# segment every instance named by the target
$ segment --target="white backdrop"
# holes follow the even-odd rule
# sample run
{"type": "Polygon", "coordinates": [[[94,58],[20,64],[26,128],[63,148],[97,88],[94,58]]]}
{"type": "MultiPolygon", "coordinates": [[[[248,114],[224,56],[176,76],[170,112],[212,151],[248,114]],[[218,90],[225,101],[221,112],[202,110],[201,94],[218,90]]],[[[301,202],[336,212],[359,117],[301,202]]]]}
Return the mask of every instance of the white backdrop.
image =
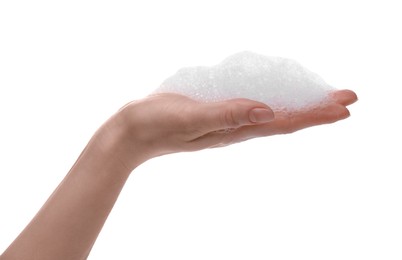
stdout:
{"type": "Polygon", "coordinates": [[[95,130],[116,110],[130,100],[144,97],[181,66],[211,65],[238,51],[248,50],[268,55],[292,58],[319,74],[332,86],[355,90],[360,100],[350,107],[351,118],[335,124],[307,129],[290,135],[261,138],[226,148],[171,155],[148,161],[133,172],[93,249],[90,259],[386,259],[402,259],[402,168],[400,163],[401,131],[400,123],[401,53],[401,10],[396,1],[151,1],[42,1],[1,0],[0,8],[0,252],[6,248],[29,221],[68,171],[95,130]]]}

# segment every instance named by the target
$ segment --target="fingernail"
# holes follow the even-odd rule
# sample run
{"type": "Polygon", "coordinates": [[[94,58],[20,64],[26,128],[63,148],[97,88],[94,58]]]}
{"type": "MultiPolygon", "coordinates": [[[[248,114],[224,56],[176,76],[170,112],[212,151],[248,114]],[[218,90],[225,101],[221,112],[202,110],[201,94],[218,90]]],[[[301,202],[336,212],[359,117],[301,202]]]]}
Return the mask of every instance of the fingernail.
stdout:
{"type": "Polygon", "coordinates": [[[271,121],[274,119],[274,114],[272,110],[263,108],[254,108],[256,109],[252,109],[249,113],[249,118],[251,122],[256,123],[263,123],[271,121]]]}

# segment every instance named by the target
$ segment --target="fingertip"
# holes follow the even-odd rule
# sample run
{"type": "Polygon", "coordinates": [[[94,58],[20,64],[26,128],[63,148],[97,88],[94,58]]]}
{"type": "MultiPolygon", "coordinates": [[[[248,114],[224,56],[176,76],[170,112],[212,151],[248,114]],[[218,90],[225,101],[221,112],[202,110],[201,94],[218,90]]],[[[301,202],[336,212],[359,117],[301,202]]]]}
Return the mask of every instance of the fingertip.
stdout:
{"type": "Polygon", "coordinates": [[[342,120],[347,118],[350,117],[350,112],[346,107],[346,106],[339,104],[333,104],[333,105],[326,107],[328,108],[324,111],[327,111],[326,116],[324,117],[329,123],[339,121],[337,120],[342,120]]]}
{"type": "Polygon", "coordinates": [[[349,117],[350,117],[350,111],[345,107],[343,107],[343,111],[342,109],[339,115],[340,120],[341,119],[345,119],[349,117]]]}
{"type": "Polygon", "coordinates": [[[343,90],[342,91],[344,96],[348,97],[347,101],[349,102],[344,104],[345,105],[349,105],[356,102],[357,100],[358,102],[358,97],[356,93],[354,91],[347,89],[343,90]]]}
{"type": "Polygon", "coordinates": [[[238,123],[238,127],[240,126],[258,124],[266,123],[274,120],[275,116],[274,111],[268,106],[264,103],[257,101],[244,98],[233,99],[227,100],[223,102],[227,108],[231,111],[230,115],[231,115],[238,120],[227,120],[230,121],[235,121],[238,123]]]}
{"type": "Polygon", "coordinates": [[[353,91],[348,89],[343,89],[345,90],[338,90],[334,92],[331,93],[331,98],[337,103],[346,106],[350,105],[354,103],[358,100],[357,94],[353,91]]]}

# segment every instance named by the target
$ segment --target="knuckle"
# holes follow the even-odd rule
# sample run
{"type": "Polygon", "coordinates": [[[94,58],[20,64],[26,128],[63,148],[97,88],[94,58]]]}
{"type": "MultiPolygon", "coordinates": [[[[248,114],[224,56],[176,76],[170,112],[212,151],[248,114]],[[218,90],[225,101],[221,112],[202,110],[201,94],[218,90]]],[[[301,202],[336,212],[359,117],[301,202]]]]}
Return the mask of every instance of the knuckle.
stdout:
{"type": "Polygon", "coordinates": [[[223,125],[227,125],[227,126],[235,128],[236,127],[240,125],[240,123],[236,115],[235,108],[234,106],[231,106],[230,109],[226,110],[224,114],[223,115],[222,121],[223,125]]]}

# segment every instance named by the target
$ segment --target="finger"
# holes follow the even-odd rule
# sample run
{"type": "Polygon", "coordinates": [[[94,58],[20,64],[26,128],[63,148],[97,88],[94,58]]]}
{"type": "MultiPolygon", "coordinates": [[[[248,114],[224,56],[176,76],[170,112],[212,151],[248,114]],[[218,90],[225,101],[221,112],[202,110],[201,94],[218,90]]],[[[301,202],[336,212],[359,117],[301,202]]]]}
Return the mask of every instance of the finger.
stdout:
{"type": "Polygon", "coordinates": [[[194,140],[194,144],[201,145],[204,147],[220,147],[258,137],[269,136],[279,134],[288,134],[306,128],[319,125],[332,123],[347,118],[350,114],[347,108],[340,103],[350,103],[353,99],[353,92],[341,91],[334,97],[334,101],[326,104],[325,106],[320,106],[307,110],[296,111],[291,113],[278,111],[275,114],[275,119],[269,122],[262,124],[254,124],[244,125],[231,132],[212,132],[194,140]]]}
{"type": "Polygon", "coordinates": [[[277,112],[273,121],[260,125],[246,126],[242,127],[225,137],[225,141],[229,141],[233,143],[242,141],[258,137],[269,136],[279,134],[288,134],[306,128],[319,125],[332,123],[347,118],[350,114],[346,107],[336,103],[332,103],[324,107],[315,108],[314,110],[304,111],[299,111],[291,114],[283,112],[277,112]]]}
{"type": "MultiPolygon", "coordinates": [[[[254,106],[254,101],[243,99],[232,100],[230,105],[235,107],[229,108],[228,103],[223,105],[229,109],[225,112],[232,111],[228,114],[219,114],[223,112],[219,108],[223,103],[216,103],[210,105],[216,108],[212,110],[217,114],[211,114],[212,117],[221,117],[220,124],[214,124],[213,127],[209,126],[210,129],[217,130],[231,128],[236,128],[231,132],[213,132],[200,137],[194,141],[207,147],[218,147],[223,146],[257,137],[292,133],[299,130],[313,126],[332,123],[347,118],[350,114],[346,106],[352,104],[357,100],[357,96],[353,91],[347,90],[341,90],[331,93],[331,98],[328,103],[306,110],[302,110],[290,113],[277,111],[273,120],[269,120],[265,123],[254,123],[250,118],[250,114],[251,110],[246,111],[254,106]],[[243,121],[239,120],[232,120],[235,118],[243,118],[243,121]],[[253,104],[247,103],[252,102],[253,104]]],[[[256,103],[261,108],[266,108],[266,104],[256,103]]]]}
{"type": "Polygon", "coordinates": [[[342,105],[347,106],[356,102],[358,98],[357,97],[356,93],[350,90],[339,90],[334,92],[333,91],[330,95],[331,99],[332,100],[337,103],[342,105]]]}
{"type": "Polygon", "coordinates": [[[325,124],[333,123],[340,120],[344,119],[350,116],[348,109],[344,106],[340,104],[336,103],[330,103],[329,105],[323,106],[318,107],[311,110],[300,111],[295,113],[286,115],[286,114],[281,115],[280,118],[273,127],[276,131],[275,134],[283,134],[292,133],[299,130],[309,127],[325,124]]]}
{"type": "Polygon", "coordinates": [[[274,120],[274,112],[266,105],[262,103],[246,99],[234,99],[228,101],[209,103],[204,103],[201,110],[199,110],[199,114],[197,118],[200,118],[199,122],[199,126],[206,132],[218,131],[224,129],[236,128],[247,125],[252,125],[264,123],[274,120]]]}

